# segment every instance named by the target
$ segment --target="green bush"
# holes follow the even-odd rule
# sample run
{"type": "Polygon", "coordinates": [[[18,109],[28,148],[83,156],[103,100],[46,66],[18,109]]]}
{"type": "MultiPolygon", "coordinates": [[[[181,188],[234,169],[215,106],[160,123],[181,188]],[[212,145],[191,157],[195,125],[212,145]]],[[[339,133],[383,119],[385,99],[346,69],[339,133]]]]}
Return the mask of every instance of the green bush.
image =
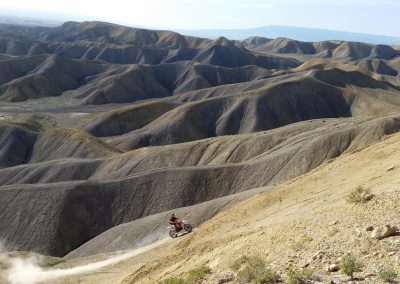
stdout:
{"type": "Polygon", "coordinates": [[[379,270],[378,274],[381,280],[385,281],[383,282],[393,283],[397,280],[398,274],[394,268],[392,267],[381,267],[379,270]]]}
{"type": "Polygon", "coordinates": [[[256,275],[255,279],[251,282],[256,284],[271,283],[278,283],[280,279],[280,275],[275,271],[271,269],[267,268],[265,268],[265,270],[261,273],[258,275],[256,275]]]}
{"type": "Polygon", "coordinates": [[[201,266],[201,267],[191,270],[187,273],[189,274],[186,283],[187,283],[193,284],[191,283],[196,283],[200,280],[204,279],[207,275],[211,273],[211,269],[209,267],[205,266],[201,266]]]}
{"type": "Polygon", "coordinates": [[[166,279],[160,282],[157,283],[161,284],[184,284],[184,283],[183,279],[175,277],[171,277],[171,278],[166,279]]]}
{"type": "Polygon", "coordinates": [[[357,203],[355,204],[361,203],[365,203],[370,200],[372,199],[373,195],[371,194],[369,189],[366,189],[361,186],[358,186],[346,197],[346,201],[350,203],[357,203]]]}
{"type": "Polygon", "coordinates": [[[313,276],[313,272],[311,270],[307,269],[306,269],[299,271],[290,269],[288,273],[288,278],[286,282],[288,284],[292,284],[307,283],[307,281],[312,280],[313,276]]]}
{"type": "Polygon", "coordinates": [[[233,263],[232,262],[231,268],[236,271],[240,271],[237,274],[237,283],[252,283],[256,284],[269,283],[274,283],[278,282],[280,278],[279,274],[266,266],[266,262],[261,258],[256,256],[257,257],[252,257],[242,256],[233,263]]]}
{"type": "Polygon", "coordinates": [[[352,278],[354,278],[354,273],[357,272],[361,272],[364,266],[361,262],[358,262],[354,255],[350,253],[344,256],[339,265],[341,272],[351,277],[352,278]]]}
{"type": "Polygon", "coordinates": [[[249,262],[249,257],[246,256],[242,256],[236,260],[231,264],[230,268],[235,271],[239,270],[242,266],[243,265],[249,262]]]}

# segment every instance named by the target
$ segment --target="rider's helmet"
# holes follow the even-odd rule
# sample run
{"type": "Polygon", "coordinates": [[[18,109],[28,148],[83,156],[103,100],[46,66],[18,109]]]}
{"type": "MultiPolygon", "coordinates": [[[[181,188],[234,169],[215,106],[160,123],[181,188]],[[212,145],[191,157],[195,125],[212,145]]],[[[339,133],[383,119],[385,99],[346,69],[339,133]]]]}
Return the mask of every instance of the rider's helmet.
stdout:
{"type": "Polygon", "coordinates": [[[171,218],[176,218],[176,217],[175,213],[172,213],[171,218]]]}

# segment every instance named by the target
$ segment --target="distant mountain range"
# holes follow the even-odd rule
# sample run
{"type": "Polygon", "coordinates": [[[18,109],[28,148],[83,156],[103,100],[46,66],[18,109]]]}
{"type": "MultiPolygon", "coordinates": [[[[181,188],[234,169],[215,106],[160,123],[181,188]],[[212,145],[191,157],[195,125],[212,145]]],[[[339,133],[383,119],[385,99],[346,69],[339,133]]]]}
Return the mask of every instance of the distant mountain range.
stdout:
{"type": "Polygon", "coordinates": [[[16,25],[25,26],[32,26],[49,27],[53,27],[61,25],[63,22],[62,20],[58,20],[45,18],[42,18],[38,16],[19,16],[3,14],[0,11],[0,24],[16,25]]]}
{"type": "MultiPolygon", "coordinates": [[[[271,26],[266,26],[247,29],[202,29],[196,30],[174,29],[173,31],[186,35],[205,38],[215,39],[222,36],[232,40],[241,40],[255,36],[263,37],[271,39],[280,38],[288,38],[301,41],[308,41],[313,42],[320,41],[335,40],[361,42],[376,44],[400,45],[400,37],[358,33],[323,29],[288,26],[269,25],[271,26]]],[[[62,24],[62,20],[49,19],[45,17],[33,16],[32,17],[0,14],[0,24],[18,25],[25,26],[32,26],[55,27],[62,24]]],[[[135,28],[151,28],[138,25],[134,25],[135,28]]]]}
{"type": "Polygon", "coordinates": [[[267,38],[276,38],[283,37],[303,41],[316,41],[337,40],[350,41],[363,42],[377,44],[400,45],[400,37],[396,37],[348,32],[321,29],[286,26],[280,26],[270,25],[272,26],[267,26],[248,29],[241,29],[233,30],[227,29],[185,30],[174,30],[183,34],[199,37],[210,38],[217,38],[221,36],[227,37],[228,39],[242,40],[249,37],[255,36],[259,36],[267,38]]]}

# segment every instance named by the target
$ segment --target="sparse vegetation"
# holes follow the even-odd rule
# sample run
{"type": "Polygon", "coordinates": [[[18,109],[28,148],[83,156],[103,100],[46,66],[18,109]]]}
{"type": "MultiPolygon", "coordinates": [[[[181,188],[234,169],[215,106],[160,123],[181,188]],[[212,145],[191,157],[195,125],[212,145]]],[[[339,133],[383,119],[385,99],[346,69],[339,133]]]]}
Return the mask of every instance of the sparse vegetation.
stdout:
{"type": "Polygon", "coordinates": [[[303,236],[300,240],[292,242],[290,247],[293,251],[297,251],[303,249],[307,243],[310,243],[313,239],[312,237],[308,236],[303,236]]]}
{"type": "Polygon", "coordinates": [[[201,266],[199,267],[191,270],[187,273],[189,274],[187,279],[185,283],[193,284],[198,282],[200,280],[204,279],[207,275],[211,273],[211,269],[207,266],[201,266]]]}
{"type": "Polygon", "coordinates": [[[372,238],[371,237],[367,237],[366,239],[366,243],[368,247],[370,247],[374,246],[374,242],[372,238]]]}
{"type": "Polygon", "coordinates": [[[236,260],[232,263],[230,267],[231,267],[231,269],[235,271],[239,270],[242,266],[243,265],[249,262],[250,258],[246,256],[242,256],[236,260]]]}
{"type": "Polygon", "coordinates": [[[334,228],[328,232],[328,236],[331,237],[332,237],[338,233],[339,231],[339,229],[338,228],[334,228]]]}
{"type": "Polygon", "coordinates": [[[242,256],[233,263],[232,262],[231,268],[236,271],[238,271],[237,276],[237,283],[253,283],[257,284],[266,283],[277,283],[280,278],[279,274],[275,271],[267,267],[266,262],[260,257],[255,256],[253,257],[242,256]]]}
{"type": "Polygon", "coordinates": [[[175,277],[170,277],[172,278],[168,278],[160,282],[157,283],[159,284],[183,284],[185,283],[183,279],[175,277]]]}
{"type": "Polygon", "coordinates": [[[395,251],[396,250],[396,246],[393,246],[389,243],[385,243],[380,245],[381,249],[382,249],[387,252],[395,251]]]}
{"type": "Polygon", "coordinates": [[[361,186],[357,186],[349,195],[346,196],[346,201],[350,203],[354,203],[357,204],[361,203],[365,203],[372,199],[373,197],[373,195],[371,194],[369,189],[365,189],[365,188],[361,186]]]}
{"type": "Polygon", "coordinates": [[[285,283],[287,284],[291,284],[306,283],[313,279],[313,271],[306,269],[300,271],[298,270],[294,270],[290,269],[288,273],[288,277],[285,283]]]}
{"type": "Polygon", "coordinates": [[[157,283],[159,284],[194,284],[199,282],[197,281],[203,280],[207,275],[211,273],[211,269],[207,266],[200,266],[200,267],[193,269],[188,272],[188,277],[185,279],[174,277],[168,278],[160,282],[157,283]]]}
{"type": "Polygon", "coordinates": [[[363,263],[359,262],[353,254],[349,253],[350,254],[346,254],[342,259],[339,265],[341,272],[348,276],[350,276],[353,280],[354,276],[354,273],[359,272],[361,272],[364,266],[363,263]]]}
{"type": "Polygon", "coordinates": [[[380,279],[385,282],[392,283],[396,283],[397,277],[398,279],[398,274],[396,270],[392,267],[388,266],[389,267],[381,267],[379,270],[378,274],[380,279]]]}
{"type": "Polygon", "coordinates": [[[49,127],[49,124],[48,117],[45,116],[35,115],[28,116],[24,115],[21,115],[17,116],[12,119],[8,119],[4,121],[1,121],[0,124],[7,126],[22,128],[28,131],[35,132],[39,132],[44,130],[49,127]]]}

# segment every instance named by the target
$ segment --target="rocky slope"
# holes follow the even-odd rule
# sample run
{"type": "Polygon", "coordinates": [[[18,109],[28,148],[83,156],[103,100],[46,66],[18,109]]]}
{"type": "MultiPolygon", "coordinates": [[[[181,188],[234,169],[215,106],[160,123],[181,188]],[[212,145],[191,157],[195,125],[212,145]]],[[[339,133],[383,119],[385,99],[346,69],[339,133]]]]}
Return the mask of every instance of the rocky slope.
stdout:
{"type": "MultiPolygon", "coordinates": [[[[261,195],[225,211],[203,225],[193,234],[170,242],[142,255],[115,266],[122,270],[131,263],[142,261],[150,261],[139,269],[125,272],[131,274],[121,283],[150,282],[173,275],[184,276],[189,269],[205,264],[210,266],[216,277],[220,277],[231,270],[229,267],[232,261],[243,255],[259,255],[285,278],[289,269],[302,270],[306,266],[314,271],[314,281],[341,283],[349,278],[339,272],[327,273],[327,266],[336,262],[338,258],[350,251],[365,265],[362,272],[356,275],[361,279],[361,283],[383,283],[378,276],[378,271],[381,266],[398,267],[400,247],[398,234],[382,240],[374,240],[368,226],[375,228],[387,224],[398,225],[399,208],[396,204],[400,198],[398,178],[399,173],[398,160],[399,134],[385,138],[380,142],[359,151],[352,152],[325,164],[300,178],[296,178],[261,195]],[[370,189],[374,196],[372,200],[363,204],[354,204],[347,202],[346,197],[358,186],[370,189]],[[181,260],[173,263],[167,261],[175,257],[181,260]],[[153,257],[158,259],[153,263],[153,257]]],[[[94,275],[77,279],[92,281],[98,277],[94,275]]]]}

